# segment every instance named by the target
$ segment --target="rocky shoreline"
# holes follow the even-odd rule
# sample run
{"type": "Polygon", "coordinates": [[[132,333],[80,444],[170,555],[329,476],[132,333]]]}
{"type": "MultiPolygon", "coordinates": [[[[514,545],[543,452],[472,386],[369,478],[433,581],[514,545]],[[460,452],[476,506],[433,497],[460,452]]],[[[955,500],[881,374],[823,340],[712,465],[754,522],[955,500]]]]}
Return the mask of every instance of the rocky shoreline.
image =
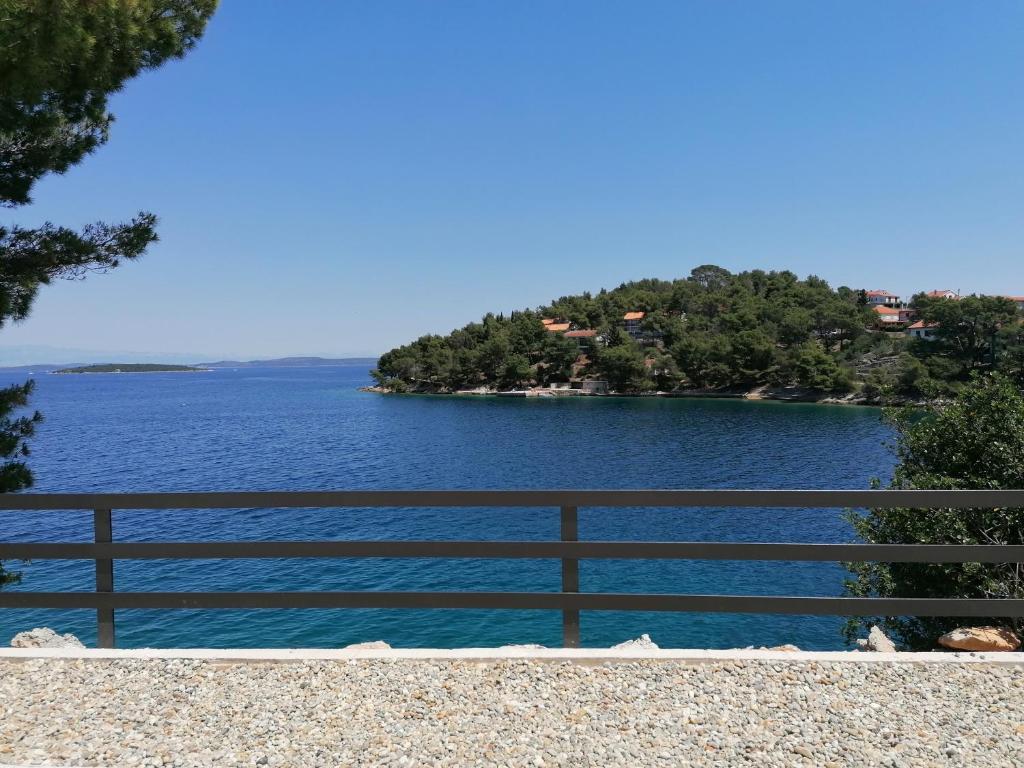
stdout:
{"type": "Polygon", "coordinates": [[[858,393],[836,395],[794,386],[743,388],[695,389],[666,392],[610,392],[606,393],[584,392],[579,390],[536,387],[520,390],[500,390],[484,387],[465,390],[450,390],[440,387],[422,386],[400,391],[377,385],[371,385],[358,388],[362,392],[393,395],[430,395],[476,397],[531,397],[554,398],[560,397],[619,398],[728,399],[834,405],[847,405],[871,407],[880,407],[898,405],[926,405],[922,402],[906,398],[891,399],[883,403],[858,393]]]}

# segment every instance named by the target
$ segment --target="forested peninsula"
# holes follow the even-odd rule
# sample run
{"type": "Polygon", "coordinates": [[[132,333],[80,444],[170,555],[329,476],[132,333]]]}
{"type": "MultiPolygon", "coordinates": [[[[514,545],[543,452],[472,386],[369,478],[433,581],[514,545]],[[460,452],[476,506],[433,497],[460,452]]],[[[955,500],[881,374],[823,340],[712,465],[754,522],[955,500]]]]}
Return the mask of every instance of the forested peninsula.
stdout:
{"type": "Polygon", "coordinates": [[[999,369],[1024,385],[1024,301],[1019,297],[958,295],[951,291],[920,292],[905,302],[887,291],[833,287],[815,275],[802,279],[790,271],[748,271],[735,274],[711,264],[694,268],[688,277],[674,280],[648,279],[626,283],[615,289],[562,297],[541,308],[487,316],[447,335],[428,335],[383,354],[372,372],[376,391],[392,393],[451,393],[541,395],[599,394],[693,396],[702,395],[883,404],[937,399],[951,395],[977,371],[999,369]]]}

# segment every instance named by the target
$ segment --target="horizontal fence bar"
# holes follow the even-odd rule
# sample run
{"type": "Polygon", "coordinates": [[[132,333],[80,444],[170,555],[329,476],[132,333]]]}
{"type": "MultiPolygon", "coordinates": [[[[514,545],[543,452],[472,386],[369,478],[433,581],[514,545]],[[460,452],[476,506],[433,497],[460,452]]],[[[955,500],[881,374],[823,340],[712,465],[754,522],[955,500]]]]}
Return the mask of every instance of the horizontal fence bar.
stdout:
{"type": "Polygon", "coordinates": [[[1024,617],[1024,599],[865,598],[662,594],[484,592],[125,592],[118,593],[66,592],[26,592],[0,591],[0,608],[192,609],[396,608],[502,609],[747,613],[854,616],[886,615],[897,616],[1024,617]]]}
{"type": "Polygon", "coordinates": [[[334,507],[701,507],[831,508],[902,507],[991,508],[1024,507],[1024,490],[535,490],[494,491],[478,490],[398,490],[392,491],[250,492],[85,494],[0,494],[0,510],[149,509],[325,508],[334,507]]]}
{"type": "Polygon", "coordinates": [[[263,541],[241,542],[123,542],[108,544],[78,543],[0,543],[0,559],[216,559],[311,558],[484,558],[662,559],[762,561],[847,561],[962,563],[1005,563],[1024,562],[1024,545],[819,544],[811,543],[663,542],[482,541],[379,540],[375,541],[263,541]]]}

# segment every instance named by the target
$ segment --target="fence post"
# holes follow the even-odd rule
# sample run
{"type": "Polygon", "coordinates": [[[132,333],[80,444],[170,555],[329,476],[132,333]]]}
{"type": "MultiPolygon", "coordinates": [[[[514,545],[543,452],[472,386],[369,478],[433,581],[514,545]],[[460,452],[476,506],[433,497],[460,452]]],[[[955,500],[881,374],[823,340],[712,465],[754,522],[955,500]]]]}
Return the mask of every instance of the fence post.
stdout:
{"type": "MultiPolygon", "coordinates": [[[[563,619],[563,647],[572,648],[579,647],[580,641],[579,610],[564,609],[562,613],[563,619]]],[[[562,575],[562,593],[575,593],[579,591],[579,559],[562,557],[561,561],[562,575]]],[[[578,521],[577,508],[573,506],[561,506],[561,542],[578,541],[578,521]]]]}
{"type": "MultiPolygon", "coordinates": [[[[115,648],[114,608],[97,608],[97,648],[115,648]]],[[[94,539],[96,544],[107,544],[112,542],[112,526],[111,509],[96,509],[94,513],[94,539]]],[[[109,593],[113,592],[114,585],[113,578],[113,560],[96,558],[95,565],[96,593],[101,593],[105,592],[109,593]]]]}

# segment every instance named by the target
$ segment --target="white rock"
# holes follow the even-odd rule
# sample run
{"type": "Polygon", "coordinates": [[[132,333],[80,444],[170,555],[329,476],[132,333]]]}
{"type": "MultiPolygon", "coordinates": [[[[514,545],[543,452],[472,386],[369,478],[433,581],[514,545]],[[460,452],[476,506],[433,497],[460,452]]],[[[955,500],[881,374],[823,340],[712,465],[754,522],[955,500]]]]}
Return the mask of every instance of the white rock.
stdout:
{"type": "Polygon", "coordinates": [[[499,650],[533,650],[544,649],[545,646],[538,644],[514,644],[510,645],[499,646],[499,650]]]}
{"type": "Polygon", "coordinates": [[[612,646],[611,650],[630,650],[659,649],[658,645],[652,641],[649,635],[645,633],[638,638],[626,641],[612,646]]]}
{"type": "Polygon", "coordinates": [[[869,633],[865,650],[878,652],[893,653],[897,651],[895,644],[885,634],[878,626],[872,626],[869,633]]]}
{"type": "Polygon", "coordinates": [[[343,647],[347,650],[382,650],[392,648],[389,644],[383,641],[371,641],[367,642],[357,643],[343,647]]]}
{"type": "Polygon", "coordinates": [[[84,644],[76,637],[71,634],[60,635],[50,628],[43,627],[16,634],[11,641],[11,646],[17,648],[61,648],[65,647],[84,648],[84,644]]]}

